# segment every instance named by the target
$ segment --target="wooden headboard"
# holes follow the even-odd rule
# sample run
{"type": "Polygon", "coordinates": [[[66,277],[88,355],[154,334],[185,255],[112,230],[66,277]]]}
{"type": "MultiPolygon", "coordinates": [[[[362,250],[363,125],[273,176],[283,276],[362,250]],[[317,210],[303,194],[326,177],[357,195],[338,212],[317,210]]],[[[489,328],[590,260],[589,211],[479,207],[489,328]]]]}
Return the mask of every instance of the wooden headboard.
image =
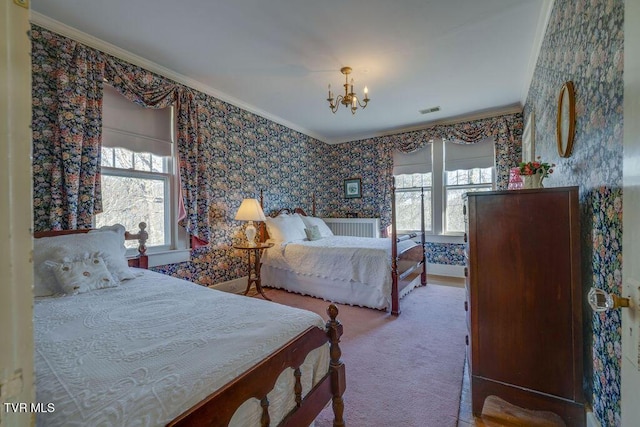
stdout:
{"type": "MultiPolygon", "coordinates": [[[[275,210],[269,213],[268,216],[274,218],[281,214],[286,214],[297,213],[304,216],[309,216],[303,208],[298,207],[291,209],[287,207],[275,210]]],[[[265,222],[260,222],[258,225],[258,238],[259,242],[265,242],[269,237],[267,231],[265,222]]],[[[312,212],[311,216],[316,216],[316,209],[315,194],[312,194],[312,212]]],[[[264,212],[264,197],[262,189],[260,192],[260,205],[264,212]]]]}
{"type": "MultiPolygon", "coordinates": [[[[148,233],[146,230],[147,225],[145,222],[139,223],[139,230],[135,234],[128,231],[125,232],[125,240],[138,240],[138,255],[133,258],[128,258],[128,263],[130,267],[136,267],[146,269],[148,268],[148,257],[146,254],[146,242],[148,238],[148,233]]],[[[32,237],[36,238],[51,237],[63,235],[87,233],[94,229],[81,229],[77,230],[60,230],[50,231],[34,232],[32,237]]]]}

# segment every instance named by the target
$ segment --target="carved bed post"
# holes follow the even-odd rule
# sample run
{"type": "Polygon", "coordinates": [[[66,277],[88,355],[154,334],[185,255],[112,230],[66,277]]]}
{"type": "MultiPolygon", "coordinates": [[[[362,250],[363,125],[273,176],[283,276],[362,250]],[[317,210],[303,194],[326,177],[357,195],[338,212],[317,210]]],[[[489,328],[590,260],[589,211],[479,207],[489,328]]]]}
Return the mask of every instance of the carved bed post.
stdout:
{"type": "Polygon", "coordinates": [[[422,286],[426,286],[427,282],[426,255],[425,229],[424,206],[424,186],[421,189],[421,235],[422,257],[422,261],[421,284],[422,286]]]}
{"type": "Polygon", "coordinates": [[[136,261],[131,261],[132,265],[137,267],[147,269],[148,267],[148,257],[146,254],[147,246],[146,248],[146,243],[148,239],[148,233],[146,230],[147,224],[144,222],[139,222],[139,229],[138,233],[134,234],[129,232],[125,232],[125,239],[129,240],[138,239],[138,257],[136,261]]]}
{"type": "MultiPolygon", "coordinates": [[[[266,226],[265,222],[262,221],[258,223],[258,241],[261,242],[265,242],[266,240],[266,226]]],[[[261,209],[264,211],[264,200],[263,191],[261,188],[260,193],[260,201],[259,199],[261,209]]]]}
{"type": "Polygon", "coordinates": [[[316,217],[316,204],[315,193],[312,193],[312,216],[316,217]]]}
{"type": "Polygon", "coordinates": [[[392,270],[391,275],[392,275],[391,306],[391,314],[397,317],[400,313],[399,301],[398,278],[397,249],[396,209],[395,193],[396,189],[395,181],[395,177],[393,177],[393,181],[391,189],[391,224],[392,228],[391,239],[391,266],[392,270]]]}
{"type": "Polygon", "coordinates": [[[343,326],[336,318],[338,314],[338,308],[332,303],[327,310],[330,319],[326,324],[327,334],[330,340],[330,362],[332,398],[332,406],[334,414],[334,418],[333,427],[344,427],[345,423],[343,418],[344,406],[344,402],[342,396],[346,388],[345,371],[344,363],[340,360],[341,354],[341,350],[339,346],[340,338],[343,332],[343,326]]]}

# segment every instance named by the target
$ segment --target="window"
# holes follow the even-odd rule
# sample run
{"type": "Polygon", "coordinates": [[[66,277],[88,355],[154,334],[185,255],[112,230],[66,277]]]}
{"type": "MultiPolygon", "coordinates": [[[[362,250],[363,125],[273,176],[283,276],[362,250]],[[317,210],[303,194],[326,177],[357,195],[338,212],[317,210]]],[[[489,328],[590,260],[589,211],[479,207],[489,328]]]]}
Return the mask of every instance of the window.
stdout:
{"type": "Polygon", "coordinates": [[[468,192],[485,191],[491,191],[493,187],[494,155],[494,143],[492,139],[487,139],[473,144],[458,144],[445,139],[444,144],[444,234],[464,232],[463,201],[463,195],[468,192]]]}
{"type": "MultiPolygon", "coordinates": [[[[178,232],[177,221],[177,179],[175,171],[173,141],[173,111],[171,107],[159,110],[145,108],[131,102],[122,96],[112,87],[105,85],[103,103],[103,140],[101,166],[102,178],[103,212],[97,215],[95,221],[97,227],[119,223],[123,224],[127,230],[136,231],[140,222],[146,222],[149,235],[147,246],[150,253],[186,247],[186,236],[178,232]]],[[[126,241],[127,248],[137,248],[137,241],[126,241]]]]}
{"type": "Polygon", "coordinates": [[[424,196],[424,211],[425,231],[432,232],[433,227],[432,210],[432,156],[431,143],[424,148],[413,153],[394,152],[394,171],[396,190],[395,196],[396,200],[396,226],[398,231],[402,233],[421,229],[421,209],[424,196]]]}
{"type": "Polygon", "coordinates": [[[446,171],[444,192],[445,194],[445,233],[464,232],[465,228],[464,224],[463,207],[463,195],[468,192],[487,191],[492,191],[493,175],[493,168],[474,168],[464,170],[446,171]]]}
{"type": "Polygon", "coordinates": [[[396,176],[396,224],[398,232],[404,232],[420,230],[420,226],[422,199],[424,196],[424,211],[425,231],[432,232],[432,205],[431,198],[432,172],[420,174],[404,174],[396,176]]]}
{"type": "Polygon", "coordinates": [[[464,220],[462,208],[463,195],[468,192],[493,190],[494,181],[494,141],[490,139],[473,144],[457,144],[450,141],[434,140],[423,149],[410,154],[394,153],[394,174],[396,181],[396,224],[399,232],[420,231],[420,215],[421,197],[424,193],[425,230],[430,234],[458,234],[464,232],[464,220]]]}

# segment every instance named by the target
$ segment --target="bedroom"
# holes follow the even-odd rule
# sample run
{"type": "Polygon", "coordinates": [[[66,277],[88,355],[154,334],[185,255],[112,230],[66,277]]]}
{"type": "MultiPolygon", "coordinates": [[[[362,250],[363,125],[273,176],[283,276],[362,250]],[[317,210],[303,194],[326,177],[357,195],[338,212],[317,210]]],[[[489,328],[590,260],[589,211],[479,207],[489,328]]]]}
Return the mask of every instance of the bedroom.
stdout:
{"type": "MultiPolygon", "coordinates": [[[[615,37],[596,39],[589,48],[606,53],[593,58],[599,72],[611,86],[599,86],[590,70],[570,68],[574,62],[549,51],[541,54],[546,66],[556,71],[555,77],[546,76],[534,76],[525,106],[525,116],[532,107],[536,112],[538,137],[535,142],[541,156],[562,165],[548,181],[548,186],[581,185],[581,204],[584,224],[593,223],[594,238],[587,232],[583,238],[583,247],[589,248],[596,242],[605,241],[597,251],[605,254],[605,261],[588,259],[583,265],[586,290],[594,283],[610,286],[609,290],[621,289],[622,283],[618,277],[619,265],[614,262],[622,252],[616,248],[622,241],[621,222],[609,216],[591,214],[616,206],[621,196],[622,162],[622,132],[615,124],[620,122],[622,73],[621,57],[614,55],[618,46],[615,37]],[[581,84],[608,100],[606,107],[595,97],[582,97],[585,114],[590,118],[578,130],[576,148],[573,157],[566,161],[560,160],[555,151],[553,132],[555,124],[550,99],[555,99],[558,83],[565,78],[583,79],[581,84]],[[610,165],[598,170],[586,169],[581,162],[587,160],[610,165]],[[601,238],[613,235],[613,241],[601,238]],[[610,96],[609,92],[618,94],[618,98],[610,96]]],[[[619,346],[620,334],[617,330],[619,319],[594,316],[593,325],[584,329],[599,331],[594,339],[588,338],[593,354],[589,353],[585,359],[599,375],[593,375],[586,383],[588,400],[592,401],[597,417],[603,425],[614,425],[620,413],[620,356],[608,353],[607,346],[619,346]]],[[[577,3],[583,9],[579,12],[589,19],[583,31],[566,29],[573,9],[565,2],[555,1],[548,37],[566,48],[579,42],[589,28],[601,29],[602,24],[612,34],[622,30],[621,2],[607,2],[577,3]],[[551,36],[564,31],[568,39],[558,39],[551,36]],[[608,17],[600,22],[601,16],[608,17]]],[[[367,165],[363,158],[370,156],[370,145],[363,141],[335,154],[336,166],[345,168],[347,172],[358,173],[355,167],[367,165]],[[356,163],[349,160],[351,156],[359,159],[356,163]]],[[[242,276],[243,264],[237,259],[202,278],[212,284],[242,276]]],[[[250,194],[255,195],[269,184],[268,177],[258,174],[258,178],[244,186],[235,203],[239,203],[242,197],[250,194]]],[[[270,200],[272,204],[308,203],[308,197],[301,197],[313,191],[306,185],[299,186],[299,195],[284,194],[281,200],[270,200]]],[[[297,132],[284,129],[286,141],[299,147],[309,147],[311,139],[297,132]]],[[[328,183],[330,197],[341,199],[341,181],[345,174],[341,172],[337,173],[339,183],[328,183]]],[[[371,111],[376,100],[374,85],[370,84],[372,101],[368,110],[358,112],[353,119],[358,119],[371,111]]],[[[321,81],[339,86],[339,73],[328,73],[321,81]]],[[[213,251],[203,261],[225,259],[227,251],[213,251]]],[[[224,240],[226,236],[219,227],[214,227],[214,239],[224,240]]],[[[197,279],[202,273],[195,268],[184,273],[197,279]]],[[[367,208],[374,212],[375,206],[362,206],[362,213],[368,216],[367,208]]],[[[318,96],[322,102],[326,91],[326,83],[318,96]]],[[[365,182],[365,191],[374,191],[370,184],[365,182]]],[[[212,221],[218,218],[213,208],[212,221]]],[[[329,116],[327,120],[342,118],[329,116]]],[[[31,190],[27,186],[22,195],[31,190]]],[[[300,164],[300,170],[309,165],[300,164]]]]}

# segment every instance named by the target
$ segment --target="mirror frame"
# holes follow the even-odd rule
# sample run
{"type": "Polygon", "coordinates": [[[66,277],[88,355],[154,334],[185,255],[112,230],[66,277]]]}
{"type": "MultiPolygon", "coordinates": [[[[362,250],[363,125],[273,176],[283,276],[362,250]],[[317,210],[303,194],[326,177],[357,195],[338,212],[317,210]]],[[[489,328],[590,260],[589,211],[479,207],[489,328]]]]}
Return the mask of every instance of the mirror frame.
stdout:
{"type": "Polygon", "coordinates": [[[575,109],[575,95],[574,86],[572,81],[566,81],[563,85],[560,91],[558,99],[557,128],[557,144],[558,152],[561,157],[567,158],[571,156],[574,141],[576,116],[575,109]]]}

